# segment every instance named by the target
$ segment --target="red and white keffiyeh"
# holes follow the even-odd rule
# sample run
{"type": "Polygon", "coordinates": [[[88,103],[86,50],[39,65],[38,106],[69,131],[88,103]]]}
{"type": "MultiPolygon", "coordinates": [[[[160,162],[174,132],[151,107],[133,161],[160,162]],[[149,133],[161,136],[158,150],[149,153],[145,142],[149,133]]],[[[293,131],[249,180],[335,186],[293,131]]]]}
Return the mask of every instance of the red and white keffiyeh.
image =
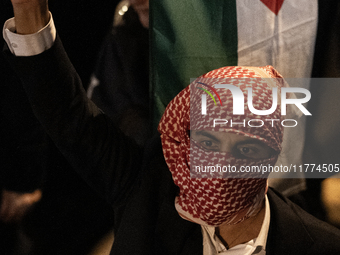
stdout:
{"type": "Polygon", "coordinates": [[[252,88],[254,109],[265,110],[272,108],[272,87],[280,88],[284,82],[281,75],[271,66],[259,67],[225,67],[214,70],[198,78],[176,96],[168,105],[162,117],[158,127],[161,136],[163,152],[165,159],[173,178],[174,182],[181,190],[175,200],[175,206],[181,217],[202,225],[217,226],[224,224],[235,224],[257,213],[265,195],[267,187],[267,176],[262,176],[258,178],[248,174],[237,178],[223,176],[210,178],[202,177],[197,179],[190,175],[190,165],[207,164],[233,165],[238,169],[242,166],[261,165],[274,165],[278,156],[262,160],[236,158],[230,152],[207,152],[190,140],[190,130],[202,130],[228,132],[257,139],[279,152],[281,148],[283,129],[278,120],[274,123],[265,121],[262,127],[254,127],[238,125],[232,127],[219,125],[213,127],[213,119],[232,119],[238,122],[244,120],[257,119],[263,120],[270,119],[281,120],[281,110],[279,106],[271,115],[260,116],[251,113],[245,103],[245,115],[233,116],[233,101],[231,91],[224,89],[215,89],[221,99],[222,105],[215,104],[213,100],[207,100],[207,115],[201,115],[201,95],[206,92],[196,87],[202,87],[203,82],[209,91],[217,84],[233,84],[242,90],[246,103],[247,97],[247,88],[252,88]]]}

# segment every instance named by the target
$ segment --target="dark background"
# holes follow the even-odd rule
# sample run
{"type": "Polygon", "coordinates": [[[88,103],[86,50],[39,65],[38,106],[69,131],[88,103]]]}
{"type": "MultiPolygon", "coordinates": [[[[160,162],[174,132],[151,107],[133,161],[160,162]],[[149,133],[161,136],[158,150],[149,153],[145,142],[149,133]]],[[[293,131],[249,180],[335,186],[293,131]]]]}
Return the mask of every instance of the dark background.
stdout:
{"type": "MultiPolygon", "coordinates": [[[[98,240],[103,235],[112,228],[113,220],[113,211],[79,176],[57,150],[44,132],[36,119],[32,117],[32,112],[20,83],[4,58],[0,53],[0,145],[2,150],[0,157],[0,178],[7,183],[8,177],[16,176],[15,182],[26,174],[24,181],[35,188],[41,188],[43,192],[43,197],[26,218],[21,227],[28,238],[28,242],[34,245],[32,254],[62,254],[83,255],[87,253],[98,240]],[[28,174],[24,166],[35,165],[32,157],[12,157],[12,152],[17,150],[18,146],[35,145],[42,140],[46,141],[46,151],[32,151],[44,165],[44,174],[33,168],[33,173],[28,174]],[[23,167],[19,175],[12,174],[17,170],[14,163],[19,160],[23,167]],[[8,171],[3,168],[5,159],[14,168],[8,171]],[[33,126],[36,131],[33,135],[25,131],[30,130],[33,126]],[[37,185],[39,177],[41,177],[41,183],[37,185]]],[[[51,0],[49,4],[59,34],[72,62],[86,87],[93,69],[99,48],[105,36],[111,27],[117,0],[100,1],[96,0],[51,0]]],[[[0,18],[1,28],[7,19],[13,17],[11,2],[7,0],[0,0],[0,18]]],[[[1,35],[0,46],[2,50],[4,41],[1,35]]],[[[0,179],[0,196],[2,188],[0,179]]],[[[0,245],[4,242],[9,245],[6,239],[0,245]]]]}

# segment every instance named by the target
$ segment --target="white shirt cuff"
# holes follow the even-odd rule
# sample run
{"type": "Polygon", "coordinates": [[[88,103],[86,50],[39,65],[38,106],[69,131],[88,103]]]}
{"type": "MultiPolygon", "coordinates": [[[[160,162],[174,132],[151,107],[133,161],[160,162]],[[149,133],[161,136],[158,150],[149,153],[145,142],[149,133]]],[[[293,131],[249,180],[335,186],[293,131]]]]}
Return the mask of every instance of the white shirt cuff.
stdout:
{"type": "Polygon", "coordinates": [[[54,43],[56,36],[56,29],[53,20],[51,12],[50,15],[50,19],[48,24],[37,32],[33,34],[22,35],[15,33],[15,18],[12,18],[6,21],[3,28],[3,36],[10,50],[14,55],[19,56],[30,56],[37,55],[52,47],[54,43]]]}

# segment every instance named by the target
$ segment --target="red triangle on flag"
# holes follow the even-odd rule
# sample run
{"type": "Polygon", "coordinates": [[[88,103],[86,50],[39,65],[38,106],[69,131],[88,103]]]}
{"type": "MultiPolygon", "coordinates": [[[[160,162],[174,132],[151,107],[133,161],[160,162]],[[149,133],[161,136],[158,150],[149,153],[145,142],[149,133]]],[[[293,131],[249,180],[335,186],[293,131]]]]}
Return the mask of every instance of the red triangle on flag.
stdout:
{"type": "Polygon", "coordinates": [[[259,0],[263,3],[274,13],[277,15],[279,12],[281,8],[284,1],[285,0],[259,0]]]}

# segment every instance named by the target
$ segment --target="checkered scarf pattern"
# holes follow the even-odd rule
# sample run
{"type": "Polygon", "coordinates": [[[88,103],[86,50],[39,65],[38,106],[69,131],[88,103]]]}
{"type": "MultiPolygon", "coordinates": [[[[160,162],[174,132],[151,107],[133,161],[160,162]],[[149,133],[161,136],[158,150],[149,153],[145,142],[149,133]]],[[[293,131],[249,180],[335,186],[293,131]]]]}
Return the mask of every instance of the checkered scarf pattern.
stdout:
{"type": "Polygon", "coordinates": [[[184,218],[202,225],[217,226],[224,224],[236,224],[256,214],[260,208],[267,188],[267,176],[258,177],[252,174],[245,174],[235,177],[219,173],[214,175],[201,175],[196,176],[189,167],[193,165],[228,165],[235,166],[239,169],[244,166],[274,165],[278,156],[260,160],[235,158],[230,152],[209,152],[204,150],[190,138],[190,130],[204,130],[235,133],[257,139],[279,152],[281,148],[283,129],[278,121],[273,123],[264,120],[273,119],[281,120],[280,106],[270,115],[261,116],[253,114],[245,104],[245,114],[233,116],[233,103],[231,91],[224,89],[216,89],[221,99],[222,105],[214,104],[213,100],[207,100],[207,115],[201,115],[201,95],[206,92],[196,88],[201,87],[203,82],[210,88],[217,84],[230,84],[238,87],[242,90],[246,103],[247,97],[247,88],[252,88],[254,109],[265,110],[272,108],[272,87],[281,88],[284,82],[281,75],[271,66],[255,68],[249,67],[225,67],[214,70],[198,78],[176,96],[168,105],[162,117],[158,127],[161,136],[163,152],[165,159],[173,178],[174,182],[181,190],[175,200],[175,206],[180,215],[184,218]],[[242,125],[228,126],[218,125],[214,128],[212,124],[214,119],[231,119],[240,123],[244,119],[248,121],[252,119],[263,120],[265,124],[261,127],[256,128],[242,125]]]}

